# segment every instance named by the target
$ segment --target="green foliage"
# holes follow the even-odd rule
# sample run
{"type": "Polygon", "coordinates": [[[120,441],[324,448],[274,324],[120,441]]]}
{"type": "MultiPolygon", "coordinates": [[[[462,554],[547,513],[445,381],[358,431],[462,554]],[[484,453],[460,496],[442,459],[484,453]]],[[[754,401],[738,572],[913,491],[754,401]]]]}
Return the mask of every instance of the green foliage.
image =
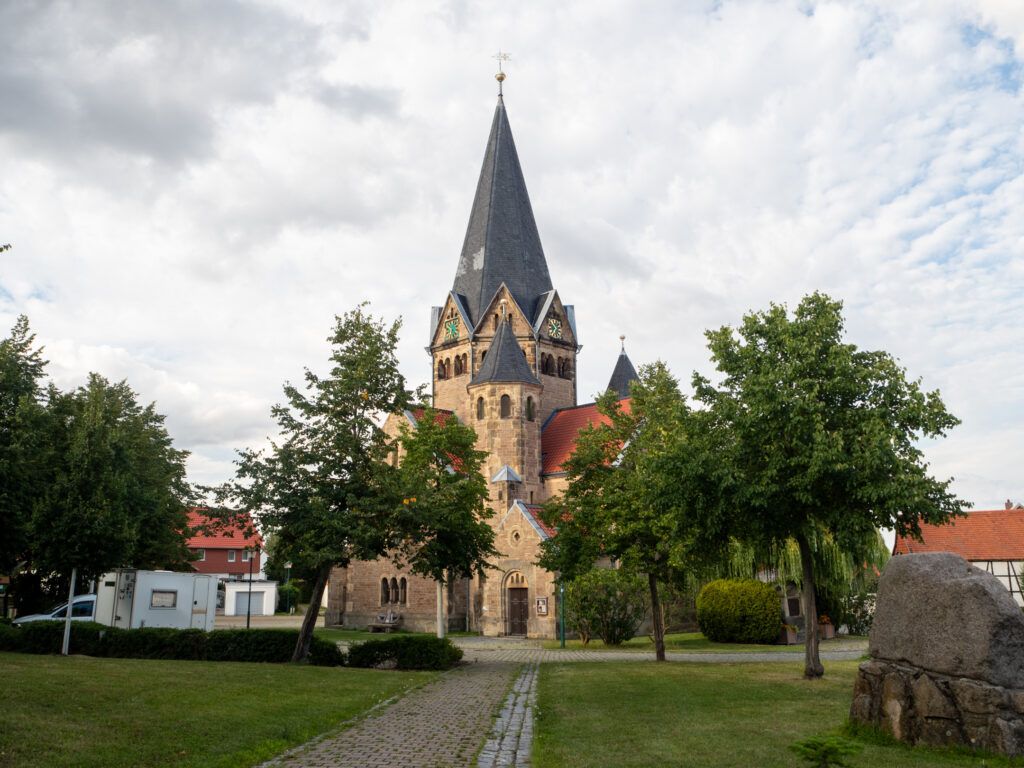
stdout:
{"type": "Polygon", "coordinates": [[[577,577],[566,586],[566,622],[575,629],[585,645],[594,634],[607,645],[617,646],[634,637],[647,612],[646,586],[642,578],[619,569],[596,568],[577,577]]]}
{"type": "Polygon", "coordinates": [[[424,409],[415,429],[402,428],[400,443],[403,453],[399,472],[403,491],[403,503],[399,508],[397,527],[401,537],[397,558],[405,561],[413,572],[443,583],[452,575],[458,578],[484,572],[487,557],[497,554],[494,544],[494,530],[486,520],[494,513],[487,504],[488,488],[482,473],[482,466],[487,454],[476,449],[477,436],[474,429],[429,407],[424,409]]]}
{"type": "MultiPolygon", "coordinates": [[[[950,482],[931,478],[919,446],[921,437],[940,437],[959,422],[944,407],[938,392],[925,393],[885,351],[862,351],[845,342],[841,303],[817,292],[802,299],[791,318],[784,306],[772,305],[766,311],[746,315],[737,330],[727,326],[706,333],[721,381],[717,386],[698,374],[693,379],[696,395],[731,435],[730,449],[719,457],[735,477],[733,508],[738,512],[734,531],[756,547],[777,546],[792,538],[799,546],[806,613],[817,613],[812,538],[827,535],[859,562],[879,528],[893,528],[903,535],[920,535],[920,523],[944,523],[966,506],[949,491],[950,482]]],[[[806,675],[822,674],[815,633],[808,633],[806,675]]]]}
{"type": "Polygon", "coordinates": [[[816,768],[849,767],[850,763],[846,762],[843,758],[857,754],[862,750],[861,746],[848,740],[838,737],[812,737],[795,743],[790,746],[791,750],[805,761],[816,768]]]}
{"type": "Polygon", "coordinates": [[[393,667],[400,670],[443,670],[452,668],[463,656],[463,651],[451,643],[450,639],[424,636],[399,634],[378,640],[372,640],[351,645],[348,650],[348,666],[365,668],[386,667],[393,667]]]}
{"type": "Polygon", "coordinates": [[[781,622],[780,600],[775,587],[754,579],[723,579],[710,582],[704,586],[697,598],[697,619],[701,632],[709,639],[716,642],[750,643],[765,644],[774,642],[779,634],[781,622]]]}
{"type": "MultiPolygon", "coordinates": [[[[148,628],[125,630],[90,622],[72,622],[71,653],[102,657],[282,663],[290,660],[298,635],[298,630],[256,629],[235,629],[206,632],[196,629],[148,628]]],[[[40,621],[17,626],[0,626],[0,650],[40,654],[60,654],[64,625],[63,621],[40,621]]],[[[335,643],[314,636],[308,659],[309,663],[320,666],[338,666],[344,664],[344,656],[335,643]]]]}
{"type": "Polygon", "coordinates": [[[277,611],[284,611],[297,606],[301,591],[299,585],[294,582],[280,583],[277,588],[278,598],[277,611]]]}

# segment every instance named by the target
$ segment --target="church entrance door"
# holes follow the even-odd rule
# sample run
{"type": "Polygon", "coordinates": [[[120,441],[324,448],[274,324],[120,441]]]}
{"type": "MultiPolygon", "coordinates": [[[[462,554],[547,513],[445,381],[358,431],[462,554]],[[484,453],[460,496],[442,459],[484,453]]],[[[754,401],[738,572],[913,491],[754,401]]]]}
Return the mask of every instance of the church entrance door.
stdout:
{"type": "Polygon", "coordinates": [[[527,625],[529,601],[527,588],[508,588],[508,611],[509,625],[508,634],[523,636],[527,635],[527,625]]]}

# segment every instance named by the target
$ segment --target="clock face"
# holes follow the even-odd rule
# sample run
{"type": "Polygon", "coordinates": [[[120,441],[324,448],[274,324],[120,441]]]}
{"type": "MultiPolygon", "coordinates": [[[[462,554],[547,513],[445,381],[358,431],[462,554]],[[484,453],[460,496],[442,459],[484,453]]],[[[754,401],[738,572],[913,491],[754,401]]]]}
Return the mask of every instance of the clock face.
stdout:
{"type": "Polygon", "coordinates": [[[446,340],[451,340],[458,339],[459,335],[459,324],[457,319],[452,319],[445,322],[445,336],[446,340]]]}
{"type": "Polygon", "coordinates": [[[548,332],[550,337],[556,339],[562,339],[562,325],[560,320],[556,318],[551,318],[548,322],[548,332]]]}

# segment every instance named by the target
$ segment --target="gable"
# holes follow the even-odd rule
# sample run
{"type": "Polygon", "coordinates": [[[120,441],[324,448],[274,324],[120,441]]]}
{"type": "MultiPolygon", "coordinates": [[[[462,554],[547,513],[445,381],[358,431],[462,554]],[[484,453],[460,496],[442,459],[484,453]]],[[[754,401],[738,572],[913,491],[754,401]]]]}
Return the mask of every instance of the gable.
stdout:
{"type": "Polygon", "coordinates": [[[534,336],[533,326],[526,314],[517,302],[506,285],[502,283],[481,315],[474,332],[474,338],[486,338],[494,335],[500,324],[503,308],[510,319],[513,332],[517,337],[529,335],[534,336]]]}
{"type": "Polygon", "coordinates": [[[562,302],[556,290],[551,290],[541,304],[533,325],[534,332],[537,338],[555,343],[565,343],[575,346],[577,342],[572,314],[562,302]]]}
{"type": "Polygon", "coordinates": [[[472,336],[471,327],[465,308],[457,295],[450,293],[438,316],[435,326],[432,330],[431,347],[461,342],[469,340],[472,336]],[[454,330],[456,335],[453,339],[450,335],[450,330],[454,330]]]}
{"type": "Polygon", "coordinates": [[[525,531],[532,532],[538,541],[544,541],[554,536],[555,531],[542,523],[539,517],[540,506],[534,505],[529,505],[521,500],[516,500],[510,507],[499,523],[498,530],[503,531],[518,527],[525,531]]]}

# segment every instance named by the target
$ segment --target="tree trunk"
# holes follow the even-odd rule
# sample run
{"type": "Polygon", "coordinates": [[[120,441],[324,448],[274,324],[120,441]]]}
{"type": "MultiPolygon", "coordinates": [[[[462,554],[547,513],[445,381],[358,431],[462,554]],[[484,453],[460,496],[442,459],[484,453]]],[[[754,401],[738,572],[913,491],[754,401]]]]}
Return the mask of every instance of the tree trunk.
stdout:
{"type": "Polygon", "coordinates": [[[327,582],[333,566],[329,564],[321,567],[316,578],[310,603],[307,608],[293,654],[292,662],[302,662],[308,655],[320,607],[327,582]]]}
{"type": "Polygon", "coordinates": [[[805,621],[805,664],[804,677],[810,679],[816,679],[823,676],[824,669],[820,661],[816,598],[811,548],[804,534],[798,534],[797,539],[801,558],[802,574],[802,598],[805,621]]]}
{"type": "Polygon", "coordinates": [[[664,617],[658,591],[657,579],[653,573],[648,573],[648,579],[651,599],[652,619],[652,627],[657,661],[666,661],[664,634],[665,636],[664,617]]]}
{"type": "Polygon", "coordinates": [[[439,579],[436,583],[436,636],[439,638],[445,638],[445,627],[443,606],[444,590],[444,584],[439,579]]]}

